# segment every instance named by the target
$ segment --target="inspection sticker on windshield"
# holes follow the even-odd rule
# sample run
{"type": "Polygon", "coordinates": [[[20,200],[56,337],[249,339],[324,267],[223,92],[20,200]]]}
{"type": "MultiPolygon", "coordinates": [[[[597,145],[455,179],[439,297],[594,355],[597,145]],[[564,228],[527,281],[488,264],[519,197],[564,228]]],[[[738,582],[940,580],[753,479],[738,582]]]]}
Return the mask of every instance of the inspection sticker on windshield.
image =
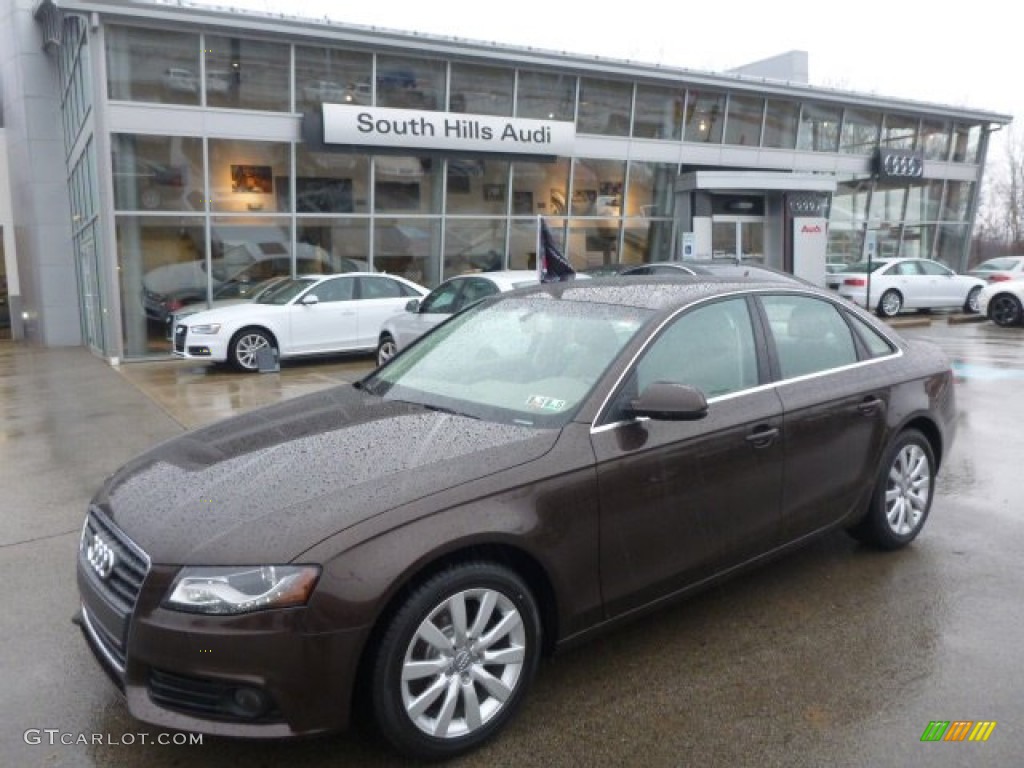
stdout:
{"type": "Polygon", "coordinates": [[[535,395],[529,397],[526,403],[527,407],[536,408],[551,411],[559,411],[565,408],[566,404],[566,400],[535,395]]]}

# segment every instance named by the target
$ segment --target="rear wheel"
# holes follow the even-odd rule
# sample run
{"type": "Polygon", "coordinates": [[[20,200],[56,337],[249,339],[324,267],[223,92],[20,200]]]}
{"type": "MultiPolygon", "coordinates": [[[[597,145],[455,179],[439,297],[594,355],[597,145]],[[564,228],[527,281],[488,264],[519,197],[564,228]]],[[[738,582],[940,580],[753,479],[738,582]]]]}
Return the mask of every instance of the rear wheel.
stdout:
{"type": "Polygon", "coordinates": [[[396,355],[398,351],[397,344],[390,334],[384,333],[380,338],[377,351],[377,362],[378,366],[383,365],[396,355]]]}
{"type": "Polygon", "coordinates": [[[258,328],[247,328],[238,332],[229,346],[229,361],[236,369],[245,372],[255,372],[259,369],[258,360],[259,350],[266,349],[274,350],[275,346],[272,339],[268,333],[258,328]]]}
{"type": "Polygon", "coordinates": [[[881,297],[878,307],[878,315],[885,317],[894,317],[901,311],[903,304],[903,297],[897,290],[891,289],[886,291],[881,297]]]}
{"type": "Polygon", "coordinates": [[[457,565],[430,578],[411,593],[392,618],[380,642],[371,672],[371,699],[375,720],[383,735],[403,754],[422,759],[450,758],[479,746],[505,726],[523,699],[538,665],[540,646],[540,623],[537,605],[527,585],[515,572],[493,563],[479,562],[457,565]]]}
{"type": "Polygon", "coordinates": [[[979,295],[981,291],[981,286],[976,286],[970,290],[963,306],[963,311],[967,313],[979,313],[979,295]]]}
{"type": "Polygon", "coordinates": [[[857,539],[887,550],[897,549],[908,544],[918,535],[928,516],[934,491],[935,461],[931,445],[922,433],[912,429],[902,433],[887,451],[879,473],[866,516],[848,531],[857,539]]]}
{"type": "Polygon", "coordinates": [[[1004,293],[993,297],[989,304],[988,311],[989,318],[996,324],[1003,327],[1019,325],[1024,317],[1020,300],[1011,294],[1004,293]]]}

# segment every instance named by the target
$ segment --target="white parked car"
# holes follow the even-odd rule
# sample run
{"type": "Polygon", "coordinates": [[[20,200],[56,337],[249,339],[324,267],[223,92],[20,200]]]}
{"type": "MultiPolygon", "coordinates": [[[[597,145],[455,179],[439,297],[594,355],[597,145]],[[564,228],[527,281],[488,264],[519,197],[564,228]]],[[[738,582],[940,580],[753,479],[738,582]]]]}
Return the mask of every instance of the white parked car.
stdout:
{"type": "Polygon", "coordinates": [[[1000,281],[989,283],[980,293],[978,299],[978,310],[996,324],[1004,327],[1024,324],[1024,275],[1021,279],[1016,279],[1009,281],[1000,281]]]}
{"type": "Polygon", "coordinates": [[[178,357],[215,362],[228,362],[240,371],[258,371],[260,350],[273,349],[279,359],[301,356],[345,352],[370,352],[375,349],[382,323],[412,299],[426,296],[427,289],[402,277],[375,273],[358,272],[327,275],[307,275],[285,280],[254,301],[198,312],[182,319],[174,328],[173,351],[178,357]]]}
{"type": "Polygon", "coordinates": [[[422,300],[412,300],[407,303],[404,310],[385,321],[380,331],[377,346],[377,360],[379,365],[383,364],[426,332],[467,306],[488,296],[539,282],[536,270],[511,270],[480,273],[471,273],[455,276],[443,282],[435,288],[422,300]]]}
{"type": "Polygon", "coordinates": [[[1024,278],[1024,256],[1005,256],[987,260],[970,269],[967,274],[984,279],[990,283],[1024,278]]]}
{"type": "Polygon", "coordinates": [[[869,274],[868,261],[849,264],[844,271],[827,275],[827,284],[841,295],[859,306],[874,310],[882,317],[892,317],[905,309],[961,309],[966,312],[978,313],[978,295],[986,283],[983,279],[958,274],[941,263],[929,259],[909,258],[872,259],[869,274]]]}

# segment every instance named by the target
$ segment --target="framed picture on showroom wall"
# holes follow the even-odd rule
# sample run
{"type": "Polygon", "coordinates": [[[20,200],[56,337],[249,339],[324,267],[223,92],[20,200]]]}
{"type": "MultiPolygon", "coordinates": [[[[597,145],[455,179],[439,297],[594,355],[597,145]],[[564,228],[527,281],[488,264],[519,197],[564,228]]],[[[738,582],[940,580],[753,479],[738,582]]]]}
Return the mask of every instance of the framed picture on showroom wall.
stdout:
{"type": "Polygon", "coordinates": [[[273,190],[273,184],[272,167],[263,165],[233,165],[231,167],[232,191],[238,193],[249,193],[272,194],[273,190]]]}

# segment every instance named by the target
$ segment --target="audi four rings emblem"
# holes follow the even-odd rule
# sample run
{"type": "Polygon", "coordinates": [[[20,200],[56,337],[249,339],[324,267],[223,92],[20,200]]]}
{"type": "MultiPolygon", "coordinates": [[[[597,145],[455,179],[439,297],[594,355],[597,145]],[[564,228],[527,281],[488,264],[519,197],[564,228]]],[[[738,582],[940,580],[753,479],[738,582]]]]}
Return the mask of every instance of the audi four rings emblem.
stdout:
{"type": "Polygon", "coordinates": [[[879,158],[879,171],[881,176],[891,178],[918,178],[923,176],[924,162],[920,152],[882,151],[879,158]]]}
{"type": "Polygon", "coordinates": [[[86,549],[85,556],[88,561],[100,578],[106,580],[112,572],[116,561],[115,553],[108,543],[98,534],[94,534],[86,549]]]}

